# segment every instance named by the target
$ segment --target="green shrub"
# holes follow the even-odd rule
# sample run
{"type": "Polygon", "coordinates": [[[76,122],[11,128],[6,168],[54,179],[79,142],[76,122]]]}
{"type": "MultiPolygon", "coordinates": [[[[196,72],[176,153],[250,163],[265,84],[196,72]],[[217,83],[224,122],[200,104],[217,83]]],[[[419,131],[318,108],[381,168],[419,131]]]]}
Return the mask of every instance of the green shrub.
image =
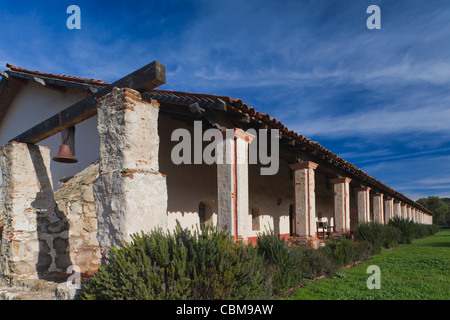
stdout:
{"type": "Polygon", "coordinates": [[[366,222],[362,223],[356,227],[354,234],[355,239],[361,241],[365,241],[369,242],[372,246],[370,254],[372,255],[380,253],[385,243],[386,234],[384,225],[377,222],[366,222]]]}
{"type": "Polygon", "coordinates": [[[427,225],[427,227],[428,227],[430,231],[430,235],[434,235],[435,234],[439,231],[439,227],[437,225],[431,224],[432,225],[427,225]]]}
{"type": "Polygon", "coordinates": [[[308,279],[312,279],[318,276],[326,275],[327,276],[333,274],[339,267],[335,261],[331,258],[327,251],[325,247],[318,248],[320,249],[305,248],[303,252],[303,258],[300,265],[302,273],[304,278],[308,279]]]}
{"type": "Polygon", "coordinates": [[[82,295],[82,299],[119,299],[123,300],[136,299],[140,300],[159,299],[263,299],[271,296],[269,288],[270,282],[263,267],[263,259],[259,257],[255,248],[234,242],[226,231],[218,231],[217,228],[203,227],[200,232],[183,229],[178,224],[173,234],[155,230],[148,234],[133,235],[131,243],[125,244],[118,248],[112,248],[107,258],[107,263],[100,267],[97,274],[89,280],[82,295]]]}
{"type": "Polygon", "coordinates": [[[388,225],[390,225],[397,228],[400,232],[400,234],[399,243],[404,244],[410,244],[414,238],[416,233],[416,228],[414,222],[408,219],[406,219],[398,217],[394,217],[389,221],[388,225]]]}
{"type": "Polygon", "coordinates": [[[302,277],[301,266],[303,256],[301,247],[289,247],[288,243],[277,235],[272,231],[258,235],[257,242],[257,248],[258,254],[264,258],[266,269],[271,276],[273,290],[274,294],[278,294],[288,288],[293,287],[301,283],[302,277]]]}
{"type": "Polygon", "coordinates": [[[357,256],[357,260],[360,261],[365,261],[370,259],[373,246],[372,245],[370,242],[363,240],[357,240],[353,242],[356,248],[357,256]]]}
{"type": "Polygon", "coordinates": [[[414,238],[417,239],[426,237],[430,235],[430,231],[425,225],[421,224],[415,224],[414,227],[414,238]]]}
{"type": "Polygon", "coordinates": [[[400,230],[392,225],[389,225],[389,224],[384,226],[384,240],[383,247],[388,249],[391,248],[398,246],[398,245],[400,241],[401,234],[400,230]]]}
{"type": "Polygon", "coordinates": [[[342,238],[338,240],[332,239],[326,242],[326,247],[325,245],[326,250],[330,256],[339,266],[343,266],[351,263],[357,260],[357,249],[352,240],[346,239],[347,238],[342,238]]]}
{"type": "Polygon", "coordinates": [[[414,227],[415,229],[414,234],[414,238],[419,239],[417,238],[422,238],[427,237],[433,235],[440,230],[439,229],[437,226],[433,225],[428,225],[415,223],[414,227]]]}

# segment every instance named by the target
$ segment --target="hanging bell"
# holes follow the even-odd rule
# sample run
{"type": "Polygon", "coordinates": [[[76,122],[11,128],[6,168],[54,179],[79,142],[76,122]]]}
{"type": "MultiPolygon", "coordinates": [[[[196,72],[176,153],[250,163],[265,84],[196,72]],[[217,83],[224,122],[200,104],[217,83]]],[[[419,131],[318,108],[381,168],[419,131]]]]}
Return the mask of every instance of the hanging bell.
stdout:
{"type": "Polygon", "coordinates": [[[79,161],[73,156],[71,149],[66,140],[65,139],[63,143],[60,147],[59,152],[53,159],[54,161],[64,163],[75,163],[79,161]]]}

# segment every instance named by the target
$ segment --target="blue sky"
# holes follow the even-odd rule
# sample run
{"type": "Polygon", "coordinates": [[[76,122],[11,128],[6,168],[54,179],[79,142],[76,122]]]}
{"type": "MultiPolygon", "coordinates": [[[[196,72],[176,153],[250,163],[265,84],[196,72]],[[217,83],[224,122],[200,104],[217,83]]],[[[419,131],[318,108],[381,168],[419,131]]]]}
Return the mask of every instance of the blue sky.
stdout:
{"type": "Polygon", "coordinates": [[[167,82],[161,89],[226,95],[241,99],[261,112],[267,112],[295,131],[317,142],[397,190],[414,199],[431,195],[450,197],[450,2],[446,0],[415,1],[348,0],[244,1],[171,1],[0,1],[0,64],[4,69],[7,62],[29,69],[113,81],[156,59],[166,66],[167,82]],[[67,7],[76,3],[81,9],[81,30],[66,29],[67,7]],[[381,8],[381,30],[370,30],[366,27],[367,7],[374,4],[381,8]]]}

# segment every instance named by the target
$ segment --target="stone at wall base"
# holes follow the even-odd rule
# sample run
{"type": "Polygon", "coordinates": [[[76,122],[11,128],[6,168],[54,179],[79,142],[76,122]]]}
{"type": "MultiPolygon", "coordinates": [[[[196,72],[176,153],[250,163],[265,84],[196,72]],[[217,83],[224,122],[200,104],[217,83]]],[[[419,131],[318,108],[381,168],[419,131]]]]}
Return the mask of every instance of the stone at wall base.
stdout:
{"type": "Polygon", "coordinates": [[[57,286],[57,287],[55,291],[56,300],[77,300],[82,292],[82,286],[74,284],[68,283],[64,283],[57,286]]]}

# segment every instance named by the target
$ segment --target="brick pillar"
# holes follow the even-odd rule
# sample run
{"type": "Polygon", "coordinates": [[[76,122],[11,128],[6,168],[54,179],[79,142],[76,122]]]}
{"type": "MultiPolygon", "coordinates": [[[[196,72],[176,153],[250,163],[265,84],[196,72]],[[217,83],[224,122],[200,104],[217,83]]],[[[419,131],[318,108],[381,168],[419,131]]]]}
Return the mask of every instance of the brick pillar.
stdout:
{"type": "Polygon", "coordinates": [[[394,214],[394,202],[393,198],[387,197],[384,200],[384,220],[385,224],[388,224],[389,220],[393,218],[394,214]]]}
{"type": "Polygon", "coordinates": [[[2,190],[2,202],[0,208],[0,214],[4,224],[2,235],[0,261],[0,280],[11,286],[16,280],[37,279],[41,273],[46,272],[53,262],[55,254],[50,249],[53,238],[48,241],[43,233],[48,225],[53,222],[55,205],[50,170],[50,149],[47,147],[11,142],[0,148],[2,177],[3,177],[2,190]]]}
{"type": "Polygon", "coordinates": [[[167,192],[166,177],[159,172],[158,154],[159,150],[158,121],[159,105],[154,99],[148,103],[142,100],[139,92],[126,88],[122,89],[114,88],[111,92],[98,100],[98,131],[100,139],[99,179],[94,183],[94,190],[95,208],[98,221],[98,232],[97,237],[101,250],[105,250],[110,246],[116,246],[123,242],[131,240],[130,234],[150,231],[157,227],[167,230],[167,192]]]}
{"type": "Polygon", "coordinates": [[[373,205],[374,217],[374,221],[377,222],[384,224],[384,216],[383,194],[379,193],[377,193],[373,195],[373,205]]]}
{"type": "Polygon", "coordinates": [[[292,164],[290,164],[290,168],[293,170],[294,178],[294,210],[295,230],[296,236],[303,236],[316,237],[317,228],[316,223],[315,177],[315,170],[319,164],[309,161],[305,161],[292,164]]]}
{"type": "Polygon", "coordinates": [[[360,188],[356,188],[354,189],[357,194],[357,200],[358,220],[358,224],[362,224],[361,223],[370,221],[370,187],[362,187],[360,188]]]}
{"type": "Polygon", "coordinates": [[[333,184],[334,198],[334,223],[336,232],[348,232],[350,229],[350,188],[349,184],[352,179],[345,177],[342,178],[332,179],[329,181],[333,184]]]}
{"type": "Polygon", "coordinates": [[[248,233],[252,230],[249,212],[248,169],[248,148],[254,136],[238,128],[233,129],[227,129],[223,140],[219,142],[217,150],[222,153],[223,157],[217,164],[218,198],[218,227],[221,229],[226,227],[235,240],[248,238],[248,233]]]}

